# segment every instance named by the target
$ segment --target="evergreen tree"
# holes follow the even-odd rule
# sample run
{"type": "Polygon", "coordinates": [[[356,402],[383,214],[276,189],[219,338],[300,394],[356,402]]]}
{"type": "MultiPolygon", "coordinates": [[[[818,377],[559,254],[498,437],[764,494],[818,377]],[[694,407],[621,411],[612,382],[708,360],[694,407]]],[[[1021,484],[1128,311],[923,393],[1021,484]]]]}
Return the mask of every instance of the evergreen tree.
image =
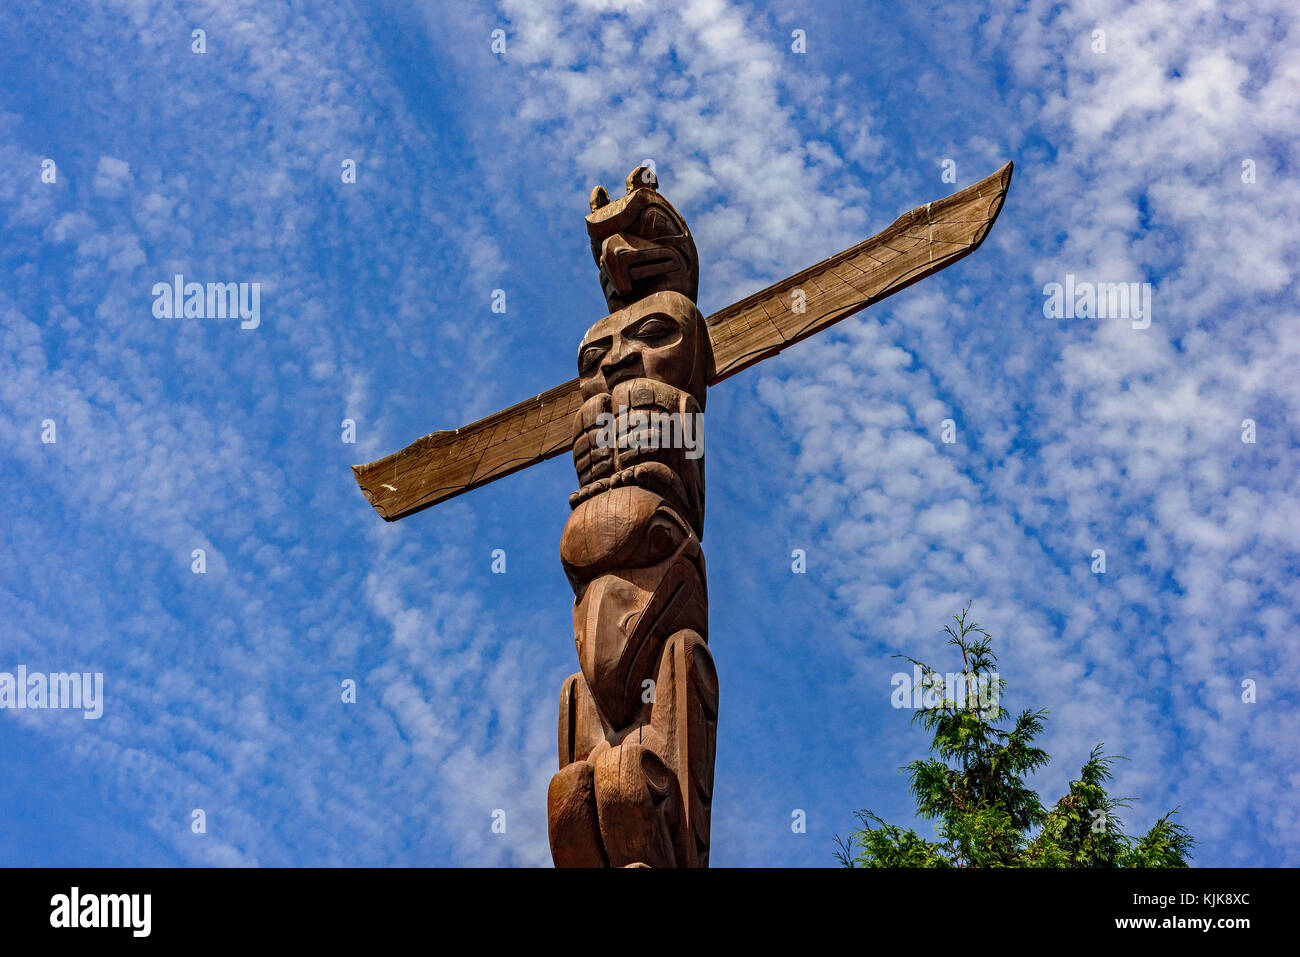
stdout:
{"type": "Polygon", "coordinates": [[[1022,712],[1006,727],[1011,714],[1000,706],[1005,683],[998,675],[989,633],[969,619],[970,603],[943,630],[962,656],[961,680],[950,685],[924,662],[899,654],[919,669],[925,704],[912,717],[931,733],[930,758],[912,761],[901,770],[908,774],[919,817],[935,821],[936,840],[926,840],[911,829],[888,824],[869,810],[856,812],[863,828],[837,840],[836,858],[847,867],[1186,867],[1194,840],[1183,826],[1171,820],[1177,809],[1164,816],[1139,839],[1124,835],[1117,809],[1129,807],[1129,800],[1111,798],[1105,790],[1113,761],[1098,744],[1065,795],[1048,811],[1023,779],[1049,762],[1049,754],[1033,745],[1049,715],[1046,709],[1022,712]]]}

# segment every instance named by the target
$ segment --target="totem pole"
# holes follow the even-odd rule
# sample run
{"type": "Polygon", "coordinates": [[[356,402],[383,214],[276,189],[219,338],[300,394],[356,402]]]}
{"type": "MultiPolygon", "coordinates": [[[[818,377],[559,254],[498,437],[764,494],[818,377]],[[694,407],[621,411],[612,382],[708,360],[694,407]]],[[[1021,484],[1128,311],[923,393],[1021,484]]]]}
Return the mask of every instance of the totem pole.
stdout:
{"type": "Polygon", "coordinates": [[[717,677],[707,646],[707,599],[703,553],[704,463],[701,446],[686,437],[702,438],[701,421],[713,368],[711,341],[696,302],[699,260],[685,221],[658,191],[654,172],[641,166],[627,178],[627,195],[612,203],[603,186],[593,191],[587,226],[610,313],[589,329],[578,350],[581,405],[573,420],[573,456],[579,484],[561,540],[561,561],[575,593],[574,633],[581,671],[565,680],[560,698],[559,771],[552,779],[547,799],[551,853],[557,866],[707,866],[718,696],[717,677]]]}
{"type": "Polygon", "coordinates": [[[685,220],[660,193],[654,170],[640,166],[627,179],[625,195],[614,202],[602,186],[591,194],[587,227],[609,313],[588,330],[578,350],[578,378],[459,429],[434,433],[383,459],[352,468],[363,493],[383,519],[394,521],[572,448],[578,484],[561,538],[561,562],[575,595],[573,621],[580,671],[564,681],[560,694],[559,767],[548,792],[548,831],[556,866],[708,866],[719,683],[708,647],[707,593],[703,552],[704,480],[702,417],[709,387],[972,253],[988,234],[1004,202],[1013,169],[1010,163],[986,179],[908,213],[865,241],[704,318],[696,305],[700,263],[685,220]]]}

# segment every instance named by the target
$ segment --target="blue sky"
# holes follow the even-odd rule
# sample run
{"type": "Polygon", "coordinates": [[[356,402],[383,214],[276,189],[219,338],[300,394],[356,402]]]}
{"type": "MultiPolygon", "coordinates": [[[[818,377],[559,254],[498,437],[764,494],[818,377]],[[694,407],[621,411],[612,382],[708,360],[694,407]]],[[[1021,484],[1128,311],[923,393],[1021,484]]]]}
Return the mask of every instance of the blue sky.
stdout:
{"type": "Polygon", "coordinates": [[[581,333],[605,311],[582,220],[592,185],[615,187],[646,158],[696,236],[706,314],[868,236],[905,211],[1016,162],[1010,198],[990,238],[973,257],[712,390],[708,422],[710,643],[722,679],[712,862],[716,865],[826,865],[858,807],[907,823],[912,805],[898,771],[927,741],[889,701],[900,652],[949,670],[938,630],[969,598],[1002,657],[1008,708],[1049,707],[1048,766],[1033,782],[1055,800],[1096,742],[1123,756],[1112,793],[1137,798],[1124,824],[1137,831],[1178,805],[1202,865],[1300,864],[1300,651],[1297,258],[1300,17],[1290,3],[777,4],[302,2],[111,0],[84,11],[52,3],[8,4],[0,13],[0,462],[10,497],[0,529],[0,670],[104,672],[105,714],[0,710],[0,865],[549,865],[544,811],[560,683],[576,666],[558,542],[575,476],[563,457],[391,526],[369,510],[348,470],[439,428],[453,428],[570,378],[581,333]],[[261,283],[261,322],[155,318],[151,288],[179,273],[198,281],[261,283]],[[1152,284],[1152,322],[1043,318],[1043,286],[1065,278],[1152,284]],[[791,574],[794,548],[807,551],[807,574],[791,574]],[[495,548],[507,551],[507,574],[490,573],[495,548]],[[358,682],[357,703],[339,701],[345,678],[358,682]],[[506,289],[507,313],[491,312],[492,290],[506,289]]]}

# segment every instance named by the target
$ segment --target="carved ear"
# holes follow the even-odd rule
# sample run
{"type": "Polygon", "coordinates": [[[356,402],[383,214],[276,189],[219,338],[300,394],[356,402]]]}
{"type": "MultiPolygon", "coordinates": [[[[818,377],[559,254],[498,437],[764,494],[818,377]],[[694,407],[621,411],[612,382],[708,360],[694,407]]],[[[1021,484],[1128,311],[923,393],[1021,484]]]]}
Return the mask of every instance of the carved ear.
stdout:
{"type": "Polygon", "coordinates": [[[605,187],[597,185],[593,190],[590,197],[589,202],[590,209],[593,213],[602,207],[609,204],[610,200],[609,195],[605,187]]]}
{"type": "Polygon", "coordinates": [[[630,195],[635,189],[646,188],[657,190],[659,185],[655,171],[647,166],[639,166],[628,175],[626,182],[626,192],[630,195]]]}

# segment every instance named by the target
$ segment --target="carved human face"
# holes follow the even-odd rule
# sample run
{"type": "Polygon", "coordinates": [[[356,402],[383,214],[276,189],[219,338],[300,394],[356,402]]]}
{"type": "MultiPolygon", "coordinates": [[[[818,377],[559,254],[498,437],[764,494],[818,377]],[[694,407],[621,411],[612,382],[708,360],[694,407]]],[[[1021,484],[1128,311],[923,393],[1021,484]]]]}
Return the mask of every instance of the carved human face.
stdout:
{"type": "Polygon", "coordinates": [[[611,392],[618,383],[632,378],[647,378],[666,383],[691,395],[704,408],[707,383],[712,373],[712,349],[703,318],[693,302],[680,292],[666,291],[653,294],[598,321],[583,338],[578,354],[579,374],[583,399],[611,392]]]}
{"type": "Polygon", "coordinates": [[[685,221],[666,199],[653,189],[629,187],[632,192],[619,200],[596,206],[586,220],[593,256],[600,270],[601,285],[610,311],[621,309],[654,292],[675,291],[694,301],[698,290],[698,255],[685,221]]]}

